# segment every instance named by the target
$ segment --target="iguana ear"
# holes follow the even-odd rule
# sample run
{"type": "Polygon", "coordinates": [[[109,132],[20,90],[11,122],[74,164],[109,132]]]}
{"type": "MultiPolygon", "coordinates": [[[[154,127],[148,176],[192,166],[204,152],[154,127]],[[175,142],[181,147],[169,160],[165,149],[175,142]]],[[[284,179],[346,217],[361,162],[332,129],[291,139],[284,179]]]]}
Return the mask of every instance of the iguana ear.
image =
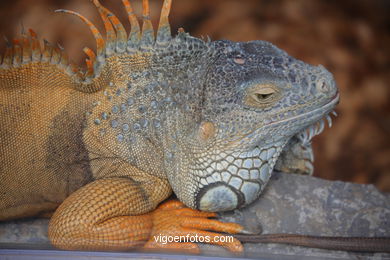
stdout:
{"type": "Polygon", "coordinates": [[[200,141],[206,142],[213,138],[215,136],[216,132],[216,128],[214,124],[212,122],[208,121],[202,121],[200,125],[198,131],[198,137],[200,141]]]}

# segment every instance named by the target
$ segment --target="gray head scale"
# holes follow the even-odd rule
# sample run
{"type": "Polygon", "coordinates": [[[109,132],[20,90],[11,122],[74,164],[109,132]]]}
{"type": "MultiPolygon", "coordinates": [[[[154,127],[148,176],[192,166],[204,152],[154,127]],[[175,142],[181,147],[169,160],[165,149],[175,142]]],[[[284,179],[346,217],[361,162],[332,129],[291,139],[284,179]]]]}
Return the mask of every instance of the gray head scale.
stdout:
{"type": "Polygon", "coordinates": [[[254,201],[259,195],[268,181],[274,166],[284,146],[292,137],[301,135],[307,129],[319,122],[333,110],[339,99],[337,87],[331,74],[322,66],[313,66],[295,59],[268,42],[258,41],[243,43],[236,43],[228,41],[209,42],[212,55],[208,56],[208,68],[200,79],[194,99],[198,100],[196,114],[191,120],[196,121],[176,143],[174,151],[168,153],[166,164],[169,179],[174,191],[180,200],[190,207],[206,211],[226,211],[245,206],[254,201]]]}

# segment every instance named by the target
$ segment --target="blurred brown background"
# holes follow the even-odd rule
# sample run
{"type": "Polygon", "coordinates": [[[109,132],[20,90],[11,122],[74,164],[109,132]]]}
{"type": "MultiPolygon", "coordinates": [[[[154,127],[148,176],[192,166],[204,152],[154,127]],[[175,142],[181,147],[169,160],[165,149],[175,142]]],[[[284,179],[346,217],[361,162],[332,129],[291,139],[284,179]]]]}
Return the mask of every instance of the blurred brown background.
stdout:
{"type": "MultiPolygon", "coordinates": [[[[384,191],[390,191],[390,40],[390,1],[384,0],[256,0],[174,0],[171,21],[173,32],[179,27],[183,27],[194,36],[209,36],[213,39],[227,39],[235,41],[264,40],[270,41],[297,58],[312,64],[322,64],[333,73],[341,91],[341,102],[337,109],[339,115],[334,121],[334,126],[330,129],[326,129],[322,135],[314,139],[314,146],[316,158],[315,175],[326,179],[350,181],[360,183],[372,183],[384,191]]],[[[41,37],[53,42],[59,42],[67,51],[75,63],[82,64],[85,57],[81,51],[84,46],[94,47],[94,41],[86,26],[73,16],[52,13],[60,8],[78,11],[94,22],[102,30],[103,26],[91,2],[87,0],[0,0],[0,34],[12,38],[20,34],[21,21],[26,28],[33,28],[41,37]]],[[[128,30],[129,26],[120,0],[104,0],[100,1],[117,14],[128,30]]],[[[152,20],[157,24],[162,0],[151,0],[152,20]]],[[[139,15],[141,0],[133,0],[139,15]]],[[[0,49],[4,50],[4,42],[1,40],[0,49]]]]}

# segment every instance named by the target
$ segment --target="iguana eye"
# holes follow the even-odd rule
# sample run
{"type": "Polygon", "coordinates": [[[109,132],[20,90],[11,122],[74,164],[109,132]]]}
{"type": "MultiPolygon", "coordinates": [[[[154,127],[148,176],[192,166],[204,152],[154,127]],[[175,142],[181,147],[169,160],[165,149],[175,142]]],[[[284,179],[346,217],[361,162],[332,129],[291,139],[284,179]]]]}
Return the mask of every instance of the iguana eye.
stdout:
{"type": "Polygon", "coordinates": [[[249,89],[246,96],[245,103],[250,106],[258,107],[262,107],[275,101],[280,97],[279,92],[278,92],[276,87],[270,84],[257,84],[249,89]]]}
{"type": "Polygon", "coordinates": [[[272,92],[268,93],[255,93],[254,95],[256,99],[260,102],[262,102],[270,98],[271,98],[274,93],[275,92],[272,92]]]}

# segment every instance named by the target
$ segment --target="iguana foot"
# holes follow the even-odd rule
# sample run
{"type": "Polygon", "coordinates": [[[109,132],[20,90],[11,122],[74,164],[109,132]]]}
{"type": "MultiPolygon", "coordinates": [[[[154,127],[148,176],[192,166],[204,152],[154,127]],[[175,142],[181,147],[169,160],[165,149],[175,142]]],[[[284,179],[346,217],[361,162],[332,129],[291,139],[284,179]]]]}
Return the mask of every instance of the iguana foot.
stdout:
{"type": "Polygon", "coordinates": [[[211,232],[212,231],[235,234],[244,230],[241,225],[234,223],[227,223],[207,218],[211,217],[215,217],[217,213],[204,212],[188,208],[182,203],[176,200],[172,200],[164,203],[151,213],[153,221],[153,229],[151,233],[149,241],[144,246],[144,248],[155,250],[157,249],[179,250],[194,253],[199,253],[200,251],[198,246],[195,242],[205,243],[219,245],[224,247],[230,251],[236,253],[242,253],[243,247],[239,240],[228,235],[211,232]]]}

